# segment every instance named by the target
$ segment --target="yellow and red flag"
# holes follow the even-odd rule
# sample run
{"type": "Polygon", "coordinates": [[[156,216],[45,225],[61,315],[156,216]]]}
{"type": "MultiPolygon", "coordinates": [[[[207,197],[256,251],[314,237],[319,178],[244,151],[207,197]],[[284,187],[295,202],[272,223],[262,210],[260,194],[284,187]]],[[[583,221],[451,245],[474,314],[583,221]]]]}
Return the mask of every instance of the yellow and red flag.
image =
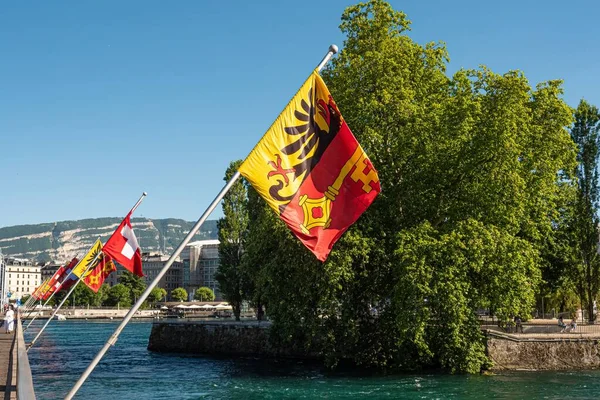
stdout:
{"type": "Polygon", "coordinates": [[[40,300],[41,299],[43,300],[50,286],[49,287],[50,278],[47,278],[40,286],[37,291],[36,299],[40,300]]]}
{"type": "Polygon", "coordinates": [[[93,270],[102,259],[102,242],[98,239],[91,248],[88,252],[77,264],[73,269],[71,273],[77,277],[83,278],[84,272],[86,276],[93,270]]]}
{"type": "Polygon", "coordinates": [[[315,70],[286,107],[240,167],[239,171],[277,213],[304,245],[312,251],[320,261],[325,261],[333,245],[370,205],[381,190],[377,172],[345,122],[324,82],[315,70]]]}
{"type": "Polygon", "coordinates": [[[109,256],[104,254],[101,259],[93,270],[92,270],[83,278],[83,282],[92,290],[93,290],[96,294],[106,278],[114,271],[116,271],[116,267],[113,261],[109,256]]]}
{"type": "Polygon", "coordinates": [[[49,280],[49,278],[47,278],[41,285],[36,288],[32,294],[32,298],[33,297],[37,300],[39,300],[42,294],[42,292],[49,280]]]}

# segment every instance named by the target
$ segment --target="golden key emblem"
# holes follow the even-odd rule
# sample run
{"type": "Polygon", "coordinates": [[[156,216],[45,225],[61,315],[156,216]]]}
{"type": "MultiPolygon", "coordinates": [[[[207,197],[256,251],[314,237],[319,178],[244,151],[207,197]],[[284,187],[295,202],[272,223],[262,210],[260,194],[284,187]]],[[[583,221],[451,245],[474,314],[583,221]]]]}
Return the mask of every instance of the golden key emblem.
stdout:
{"type": "Polygon", "coordinates": [[[330,216],[332,206],[345,178],[352,171],[350,178],[356,182],[363,182],[362,188],[366,193],[370,193],[372,189],[371,184],[379,181],[376,171],[372,167],[363,149],[359,145],[343,167],[335,181],[327,190],[322,198],[316,199],[311,199],[306,195],[299,196],[299,204],[302,208],[304,217],[303,222],[300,227],[303,233],[308,234],[310,229],[320,226],[324,228],[328,228],[331,222],[330,216]],[[368,168],[370,172],[363,172],[368,168]]]}

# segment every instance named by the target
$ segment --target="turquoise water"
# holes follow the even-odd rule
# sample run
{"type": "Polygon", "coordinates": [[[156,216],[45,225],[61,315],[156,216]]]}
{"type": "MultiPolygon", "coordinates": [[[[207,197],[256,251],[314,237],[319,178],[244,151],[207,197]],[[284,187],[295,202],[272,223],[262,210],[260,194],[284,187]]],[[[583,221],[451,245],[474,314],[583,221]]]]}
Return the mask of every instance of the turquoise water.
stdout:
{"type": "MultiPolygon", "coordinates": [[[[352,398],[389,399],[600,399],[600,371],[545,372],[515,372],[498,374],[493,376],[456,376],[430,373],[376,377],[362,377],[343,375],[331,376],[315,366],[296,362],[271,362],[249,359],[221,359],[152,353],[146,350],[151,323],[133,322],[128,325],[121,335],[115,347],[110,350],[78,392],[77,399],[319,399],[348,399],[352,398]]],[[[117,326],[118,322],[66,321],[53,321],[29,353],[36,394],[39,400],[63,398],[117,326]]],[[[41,325],[35,321],[26,333],[26,341],[30,341],[41,325]]]]}

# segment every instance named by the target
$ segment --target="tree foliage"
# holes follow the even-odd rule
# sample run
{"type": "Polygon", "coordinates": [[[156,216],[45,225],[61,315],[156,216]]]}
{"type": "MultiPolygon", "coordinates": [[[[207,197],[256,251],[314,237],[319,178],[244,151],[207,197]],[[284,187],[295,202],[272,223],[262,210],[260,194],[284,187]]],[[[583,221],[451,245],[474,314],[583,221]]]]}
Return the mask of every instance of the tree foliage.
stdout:
{"type": "Polygon", "coordinates": [[[442,43],[417,44],[407,36],[411,21],[384,1],[374,0],[347,8],[342,17],[341,30],[347,36],[343,50],[322,74],[341,112],[380,174],[382,193],[353,227],[339,240],[326,263],[319,263],[290,233],[283,223],[249,192],[248,206],[250,226],[244,253],[243,270],[252,272],[249,294],[264,301],[273,325],[274,340],[322,353],[331,366],[344,358],[366,366],[412,368],[438,365],[454,372],[476,372],[488,363],[475,311],[483,306],[491,309],[503,322],[518,314],[527,319],[544,270],[551,270],[558,247],[558,226],[569,198],[576,152],[567,128],[572,122],[571,109],[563,102],[561,81],[547,81],[532,88],[522,72],[512,71],[500,75],[484,67],[474,70],[460,70],[451,77],[446,76],[447,51],[442,43]]]}
{"type": "Polygon", "coordinates": [[[588,313],[590,322],[595,320],[594,305],[600,289],[600,257],[598,253],[599,227],[598,208],[599,204],[598,181],[598,167],[599,145],[600,113],[597,107],[593,106],[582,100],[575,112],[575,122],[571,130],[571,136],[577,147],[577,154],[578,166],[576,170],[578,181],[576,200],[574,202],[574,211],[571,216],[571,228],[569,232],[572,244],[571,259],[571,274],[577,292],[588,313]]]}
{"type": "Polygon", "coordinates": [[[215,299],[215,295],[213,291],[213,290],[208,287],[201,287],[196,290],[194,294],[194,298],[195,300],[204,301],[212,301],[215,299]]]}
{"type": "Polygon", "coordinates": [[[145,290],[147,285],[144,278],[138,276],[128,271],[123,271],[123,274],[119,278],[119,283],[125,286],[129,290],[130,300],[132,304],[138,299],[145,290]]]}
{"type": "Polygon", "coordinates": [[[150,303],[154,303],[158,302],[162,300],[166,297],[167,293],[167,291],[163,288],[158,287],[154,287],[151,291],[147,299],[150,303]]]}
{"type": "MultiPolygon", "coordinates": [[[[219,249],[220,264],[216,277],[219,284],[219,289],[224,299],[226,299],[232,307],[236,320],[240,319],[241,306],[243,298],[244,277],[241,270],[242,258],[244,250],[244,244],[248,228],[247,191],[243,180],[237,180],[223,199],[223,217],[218,221],[219,249]]],[[[229,181],[239,168],[242,160],[238,160],[231,163],[225,174],[224,180],[229,181]]]]}
{"type": "Polygon", "coordinates": [[[108,291],[108,295],[106,300],[106,304],[110,306],[117,306],[125,308],[130,307],[132,304],[131,292],[130,288],[120,283],[115,285],[108,291]]]}
{"type": "Polygon", "coordinates": [[[175,301],[182,302],[187,300],[188,299],[188,295],[187,291],[183,288],[179,287],[180,288],[173,289],[171,292],[171,298],[175,301]]]}

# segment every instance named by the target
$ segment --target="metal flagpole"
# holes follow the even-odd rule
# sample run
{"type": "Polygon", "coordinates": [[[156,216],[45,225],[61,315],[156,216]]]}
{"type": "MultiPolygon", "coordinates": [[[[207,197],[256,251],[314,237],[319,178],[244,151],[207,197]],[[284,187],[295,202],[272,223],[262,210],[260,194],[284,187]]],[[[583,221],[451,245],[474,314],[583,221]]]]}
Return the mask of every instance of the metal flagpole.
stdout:
{"type": "MultiPolygon", "coordinates": [[[[33,346],[41,334],[50,322],[54,317],[58,311],[74,290],[81,281],[88,271],[94,265],[96,261],[103,253],[101,250],[95,257],[78,279],[65,297],[57,307],[56,309],[46,322],[45,324],[32,341],[28,346],[27,351],[33,346]]],[[[129,213],[133,213],[135,210],[141,203],[147,194],[148,193],[144,192],[139,199],[130,211],[129,213]]],[[[74,266],[73,270],[76,268],[74,266]]]]}
{"type": "MultiPolygon", "coordinates": [[[[72,275],[72,270],[67,277],[62,281],[60,286],[53,292],[43,305],[42,304],[41,311],[43,310],[43,309],[53,297],[60,289],[61,288],[63,283],[67,281],[70,276],[72,275]]],[[[33,321],[38,317],[38,313],[36,313],[36,314],[29,322],[26,327],[23,328],[23,331],[26,331],[33,321]]],[[[40,304],[44,300],[40,299],[40,304]]]]}
{"type": "Polygon", "coordinates": [[[99,252],[81,275],[79,278],[71,288],[69,292],[57,307],[56,309],[48,319],[44,325],[34,338],[28,345],[27,352],[33,346],[41,334],[43,332],[50,322],[58,312],[62,306],[72,293],[92,266],[94,265],[99,256],[103,254],[102,252],[99,252]]]}
{"type": "Polygon", "coordinates": [[[25,310],[26,310],[30,307],[32,298],[32,296],[30,296],[26,302],[20,307],[25,310]]]}
{"type": "Polygon", "coordinates": [[[35,301],[36,303],[39,299],[40,301],[40,306],[41,304],[42,299],[37,298],[32,295],[30,298],[33,298],[33,302],[29,302],[29,299],[28,301],[29,303],[26,308],[27,314],[26,316],[22,317],[22,320],[29,318],[29,317],[33,312],[35,309],[35,301]]]}
{"type": "MultiPolygon", "coordinates": [[[[208,217],[237,180],[239,179],[240,175],[239,171],[236,172],[221,190],[174,252],[166,263],[164,267],[146,289],[124,318],[118,327],[95,357],[79,379],[65,398],[65,400],[71,400],[105,354],[111,346],[114,346],[121,332],[149,295],[152,290],[160,281],[180,254],[208,217]]],[[[324,66],[338,50],[337,45],[331,45],[327,53],[319,64],[316,70],[320,71],[324,66]]]]}
{"type": "MultiPolygon", "coordinates": [[[[25,304],[20,307],[22,311],[21,310],[21,314],[26,313],[27,313],[27,315],[21,318],[23,319],[28,318],[32,311],[32,300],[33,296],[31,296],[25,303],[25,304]]],[[[33,300],[36,301],[38,300],[33,300]]]]}
{"type": "MultiPolygon", "coordinates": [[[[70,275],[73,275],[73,271],[75,267],[73,267],[67,276],[60,282],[60,286],[55,290],[53,291],[42,307],[42,310],[48,303],[53,297],[55,294],[59,292],[63,284],[69,280],[70,275]]],[[[38,314],[36,314],[29,322],[26,327],[23,328],[23,331],[26,331],[33,321],[37,318],[38,314]]],[[[79,257],[80,253],[78,253],[79,257]]]]}

